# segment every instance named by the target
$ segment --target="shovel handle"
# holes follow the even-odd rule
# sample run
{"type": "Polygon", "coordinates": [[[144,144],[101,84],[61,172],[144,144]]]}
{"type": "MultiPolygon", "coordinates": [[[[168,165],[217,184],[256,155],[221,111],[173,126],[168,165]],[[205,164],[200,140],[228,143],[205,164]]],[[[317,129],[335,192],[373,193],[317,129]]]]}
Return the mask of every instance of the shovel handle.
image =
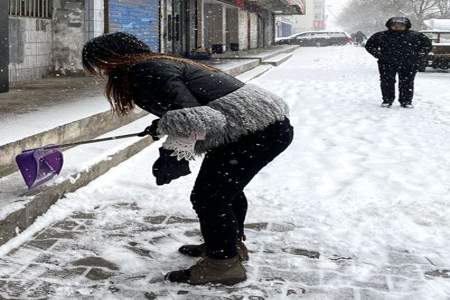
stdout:
{"type": "MultiPolygon", "coordinates": [[[[80,145],[89,144],[108,141],[123,139],[128,138],[141,136],[144,132],[138,132],[140,133],[135,133],[131,134],[123,135],[116,136],[104,138],[90,140],[77,142],[58,145],[51,145],[33,149],[25,150],[24,152],[39,150],[48,150],[53,149],[66,148],[80,145]]],[[[153,141],[158,141],[160,138],[156,136],[152,136],[153,141]]]]}

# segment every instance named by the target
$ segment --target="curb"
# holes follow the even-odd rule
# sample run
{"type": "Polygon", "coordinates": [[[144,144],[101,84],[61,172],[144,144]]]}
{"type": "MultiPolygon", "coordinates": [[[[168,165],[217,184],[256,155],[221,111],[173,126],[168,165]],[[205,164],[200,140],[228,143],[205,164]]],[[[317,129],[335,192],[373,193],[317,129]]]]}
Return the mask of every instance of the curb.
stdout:
{"type": "Polygon", "coordinates": [[[278,47],[280,49],[275,49],[271,52],[270,52],[265,55],[264,54],[264,53],[259,54],[255,54],[243,53],[238,52],[233,55],[225,54],[217,54],[213,55],[213,59],[233,59],[238,60],[253,59],[257,59],[261,62],[269,59],[276,56],[287,53],[291,53],[300,48],[300,46],[294,45],[288,45],[290,46],[278,47]],[[245,56],[240,56],[238,55],[242,55],[245,54],[245,56]]]}
{"type": "Polygon", "coordinates": [[[15,157],[25,149],[32,149],[47,144],[54,144],[69,143],[77,141],[81,139],[90,139],[119,128],[147,115],[146,111],[128,115],[125,117],[117,117],[113,115],[111,111],[106,111],[66,124],[62,125],[46,131],[0,146],[0,178],[11,174],[17,171],[17,167],[15,161],[15,157]]]}
{"type": "Polygon", "coordinates": [[[261,62],[261,64],[266,65],[268,64],[276,67],[277,66],[278,66],[290,59],[293,55],[293,53],[283,53],[268,59],[261,62]]]}
{"type": "Polygon", "coordinates": [[[263,75],[269,71],[273,68],[273,66],[269,64],[262,64],[258,66],[250,71],[246,72],[246,73],[239,76],[238,75],[238,79],[246,83],[259,77],[263,75]]]}
{"type": "Polygon", "coordinates": [[[232,67],[231,67],[228,69],[227,69],[222,70],[230,75],[235,76],[235,77],[251,70],[259,66],[261,62],[260,61],[259,59],[247,59],[250,61],[246,63],[238,66],[232,67]]]}

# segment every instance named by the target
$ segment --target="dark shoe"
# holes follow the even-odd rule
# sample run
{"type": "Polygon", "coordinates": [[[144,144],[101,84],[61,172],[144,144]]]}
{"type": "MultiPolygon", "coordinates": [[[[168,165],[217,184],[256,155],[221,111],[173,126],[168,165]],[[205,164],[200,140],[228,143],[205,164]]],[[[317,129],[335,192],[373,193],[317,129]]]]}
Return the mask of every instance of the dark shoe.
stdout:
{"type": "Polygon", "coordinates": [[[414,108],[413,104],[410,102],[403,102],[405,103],[401,103],[401,107],[410,109],[414,108]]]}
{"type": "Polygon", "coordinates": [[[247,278],[245,269],[238,255],[230,259],[214,259],[206,257],[201,259],[194,265],[190,268],[185,270],[175,271],[168,273],[165,277],[166,280],[179,283],[186,283],[194,285],[214,284],[233,285],[246,280],[247,278]]]}
{"type": "MultiPolygon", "coordinates": [[[[204,243],[203,244],[197,245],[184,245],[180,247],[178,251],[182,254],[193,257],[206,257],[206,247],[204,243]]],[[[245,245],[242,241],[238,241],[237,245],[237,249],[239,256],[242,261],[248,261],[249,257],[248,250],[245,245]]]]}
{"type": "Polygon", "coordinates": [[[383,101],[381,105],[381,107],[389,108],[391,107],[393,102],[391,101],[383,101]]]}

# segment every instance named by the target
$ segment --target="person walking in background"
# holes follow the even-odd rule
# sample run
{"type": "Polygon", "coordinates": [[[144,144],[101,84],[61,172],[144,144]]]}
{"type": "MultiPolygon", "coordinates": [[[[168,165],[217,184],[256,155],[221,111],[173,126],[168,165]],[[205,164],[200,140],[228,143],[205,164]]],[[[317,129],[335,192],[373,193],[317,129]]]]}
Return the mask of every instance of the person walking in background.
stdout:
{"type": "Polygon", "coordinates": [[[129,34],[118,32],[94,38],[85,45],[83,51],[83,64],[86,70],[92,74],[108,76],[106,94],[115,112],[125,116],[137,106],[159,117],[145,132],[152,136],[168,135],[160,151],[160,156],[152,167],[158,185],[168,184],[179,177],[190,174],[189,161],[199,154],[206,154],[191,195],[191,202],[199,218],[204,243],[197,245],[184,245],[178,251],[185,255],[202,258],[190,268],[168,273],[165,279],[175,282],[193,284],[233,284],[246,280],[246,271],[241,261],[248,260],[248,253],[244,243],[244,222],[247,210],[247,200],[243,190],[255,175],[289,146],[293,138],[293,129],[288,118],[288,108],[283,99],[256,85],[247,84],[215,68],[189,60],[151,51],[146,44],[129,34]]]}
{"type": "Polygon", "coordinates": [[[367,39],[366,35],[361,31],[358,31],[358,32],[354,34],[354,39],[357,44],[361,46],[363,43],[365,39],[367,39]]]}
{"type": "Polygon", "coordinates": [[[402,107],[407,108],[413,108],[412,102],[414,94],[414,80],[419,68],[420,63],[428,54],[432,48],[432,44],[429,38],[422,33],[410,30],[412,26],[410,20],[405,17],[393,17],[387,21],[386,26],[388,30],[374,34],[366,43],[365,49],[378,60],[383,100],[382,107],[391,107],[395,99],[395,87],[397,73],[399,78],[399,101],[402,107]]]}

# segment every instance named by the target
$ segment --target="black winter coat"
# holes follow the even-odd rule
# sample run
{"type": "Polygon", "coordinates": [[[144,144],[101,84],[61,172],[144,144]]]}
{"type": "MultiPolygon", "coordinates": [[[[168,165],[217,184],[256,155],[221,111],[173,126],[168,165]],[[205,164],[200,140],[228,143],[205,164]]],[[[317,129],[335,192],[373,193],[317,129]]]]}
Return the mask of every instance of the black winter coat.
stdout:
{"type": "Polygon", "coordinates": [[[404,32],[398,32],[387,30],[388,31],[379,32],[370,37],[365,47],[368,52],[382,63],[398,65],[410,65],[419,64],[422,59],[432,50],[432,44],[430,39],[423,34],[419,32],[409,30],[404,32]]]}
{"type": "Polygon", "coordinates": [[[192,65],[186,63],[167,60],[162,60],[154,61],[151,60],[134,65],[130,70],[133,85],[133,99],[136,105],[147,111],[160,117],[165,113],[172,110],[194,107],[208,104],[208,103],[231,93],[245,85],[244,83],[233,77],[223,72],[215,72],[201,68],[200,66],[192,65]]]}

